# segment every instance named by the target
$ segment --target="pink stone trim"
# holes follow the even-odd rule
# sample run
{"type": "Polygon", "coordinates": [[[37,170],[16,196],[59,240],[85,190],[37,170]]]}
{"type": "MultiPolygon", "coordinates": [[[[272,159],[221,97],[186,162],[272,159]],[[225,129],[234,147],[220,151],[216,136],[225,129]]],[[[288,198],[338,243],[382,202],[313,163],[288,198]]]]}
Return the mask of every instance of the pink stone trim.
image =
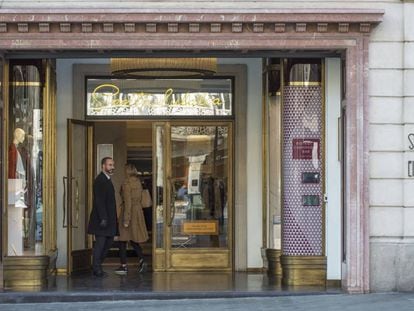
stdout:
{"type": "Polygon", "coordinates": [[[264,30],[264,24],[262,23],[254,23],[253,26],[253,32],[260,33],[258,32],[263,32],[264,30]]]}
{"type": "Polygon", "coordinates": [[[283,23],[276,23],[275,26],[275,32],[280,33],[285,32],[285,27],[287,26],[283,23]]]}
{"type": "Polygon", "coordinates": [[[60,32],[64,33],[68,33],[71,32],[71,24],[69,23],[60,23],[60,32]]]}
{"type": "Polygon", "coordinates": [[[296,26],[296,32],[306,32],[306,30],[307,24],[305,23],[297,23],[296,26]]]}
{"type": "Polygon", "coordinates": [[[18,32],[23,33],[25,33],[29,31],[29,27],[27,23],[18,23],[17,26],[18,32]]]}
{"type": "Polygon", "coordinates": [[[198,23],[190,23],[189,26],[189,32],[193,33],[197,33],[200,32],[200,24],[198,23]]]}
{"type": "Polygon", "coordinates": [[[212,23],[210,27],[211,34],[212,33],[220,33],[221,31],[221,24],[219,23],[212,23]]]}
{"type": "Polygon", "coordinates": [[[39,23],[39,32],[49,32],[50,30],[50,24],[48,23],[39,23]]]}
{"type": "Polygon", "coordinates": [[[93,28],[92,23],[82,23],[81,26],[81,31],[84,33],[91,33],[93,28]]]}
{"type": "Polygon", "coordinates": [[[107,33],[111,33],[114,32],[114,24],[112,23],[104,23],[103,26],[103,31],[107,33]]]}
{"type": "Polygon", "coordinates": [[[243,24],[241,23],[232,23],[232,32],[236,33],[240,33],[243,32],[243,24]]]}
{"type": "Polygon", "coordinates": [[[124,26],[124,31],[127,33],[131,33],[135,32],[135,23],[125,23],[124,26]]]}
{"type": "Polygon", "coordinates": [[[168,32],[173,33],[179,32],[178,31],[178,23],[168,23],[168,32]]]}
{"type": "Polygon", "coordinates": [[[317,26],[317,31],[320,32],[327,32],[328,28],[328,23],[318,23],[317,26]]]}

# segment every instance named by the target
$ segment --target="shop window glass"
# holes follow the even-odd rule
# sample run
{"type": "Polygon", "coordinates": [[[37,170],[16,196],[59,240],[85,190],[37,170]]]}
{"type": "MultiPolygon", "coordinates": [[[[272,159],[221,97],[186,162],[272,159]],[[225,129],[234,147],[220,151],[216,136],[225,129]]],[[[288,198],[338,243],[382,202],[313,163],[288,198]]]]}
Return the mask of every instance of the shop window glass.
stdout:
{"type": "Polygon", "coordinates": [[[43,229],[42,216],[43,212],[42,197],[43,193],[42,166],[43,156],[42,89],[40,64],[15,63],[11,62],[10,67],[10,91],[8,129],[9,136],[8,147],[8,236],[8,256],[30,255],[42,253],[43,229]]]}

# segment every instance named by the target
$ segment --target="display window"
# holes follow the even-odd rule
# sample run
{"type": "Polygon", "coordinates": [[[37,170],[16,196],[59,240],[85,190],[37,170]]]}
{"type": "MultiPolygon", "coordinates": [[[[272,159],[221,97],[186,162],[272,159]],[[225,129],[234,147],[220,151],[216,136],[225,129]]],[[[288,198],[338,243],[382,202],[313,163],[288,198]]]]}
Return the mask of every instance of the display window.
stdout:
{"type": "Polygon", "coordinates": [[[10,62],[9,116],[8,121],[8,163],[7,167],[8,189],[7,215],[8,219],[8,256],[34,255],[42,253],[43,229],[43,121],[41,65],[34,62],[29,63],[21,62],[10,62]]]}

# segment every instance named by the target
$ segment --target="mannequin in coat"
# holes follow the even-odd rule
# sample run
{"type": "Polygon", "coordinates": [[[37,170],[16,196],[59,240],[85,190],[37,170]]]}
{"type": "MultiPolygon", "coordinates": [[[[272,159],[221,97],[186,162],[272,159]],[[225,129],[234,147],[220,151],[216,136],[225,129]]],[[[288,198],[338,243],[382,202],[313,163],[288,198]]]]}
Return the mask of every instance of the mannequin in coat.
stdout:
{"type": "Polygon", "coordinates": [[[22,157],[18,148],[19,144],[23,143],[25,139],[25,131],[20,128],[16,128],[14,132],[13,142],[10,144],[8,152],[8,178],[13,179],[25,179],[26,175],[25,167],[24,166],[22,157]]]}

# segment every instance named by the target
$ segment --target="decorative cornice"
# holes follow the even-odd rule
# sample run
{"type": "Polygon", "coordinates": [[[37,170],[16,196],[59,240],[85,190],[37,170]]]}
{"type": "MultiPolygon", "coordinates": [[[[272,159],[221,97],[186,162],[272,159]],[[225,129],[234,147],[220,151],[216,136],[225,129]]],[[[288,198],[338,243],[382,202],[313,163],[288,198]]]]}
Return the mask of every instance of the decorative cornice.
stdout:
{"type": "Polygon", "coordinates": [[[123,33],[223,33],[231,32],[240,34],[251,33],[282,33],[286,32],[299,33],[346,33],[350,32],[357,33],[369,33],[375,25],[382,21],[383,11],[379,10],[307,10],[287,9],[285,10],[268,10],[244,11],[208,10],[196,11],[192,10],[182,11],[150,11],[134,12],[119,10],[101,12],[100,10],[70,10],[64,11],[60,10],[36,11],[29,12],[24,10],[0,10],[0,32],[7,33],[47,33],[100,33],[104,34],[123,33]]]}

